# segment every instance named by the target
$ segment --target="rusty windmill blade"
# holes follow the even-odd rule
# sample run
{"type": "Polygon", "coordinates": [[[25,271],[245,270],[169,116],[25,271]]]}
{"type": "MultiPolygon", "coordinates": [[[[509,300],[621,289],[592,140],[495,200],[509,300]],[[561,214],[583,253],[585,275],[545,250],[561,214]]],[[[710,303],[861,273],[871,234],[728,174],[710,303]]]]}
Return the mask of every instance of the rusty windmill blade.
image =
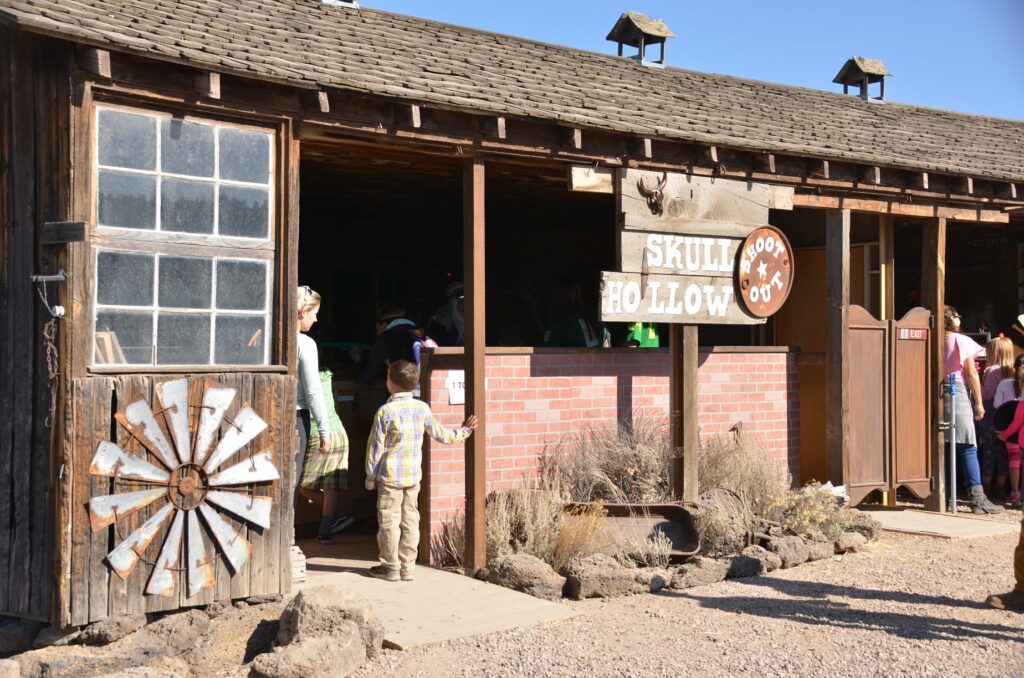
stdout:
{"type": "Polygon", "coordinates": [[[174,469],[178,464],[177,457],[155,418],[149,404],[143,397],[126,406],[123,410],[115,414],[115,418],[152,453],[157,456],[168,469],[174,469]]]}
{"type": "Polygon", "coordinates": [[[160,402],[165,419],[173,441],[178,460],[182,463],[189,462],[191,455],[188,404],[188,380],[183,378],[157,384],[154,388],[156,395],[160,402]]]}
{"type": "Polygon", "coordinates": [[[185,511],[175,511],[174,517],[146,588],[146,593],[150,595],[159,595],[163,597],[171,597],[174,593],[175,589],[176,571],[179,565],[185,511]]]}
{"type": "Polygon", "coordinates": [[[130,456],[115,444],[109,441],[101,441],[98,445],[90,467],[90,475],[101,476],[166,485],[170,478],[169,472],[142,459],[130,456]]]}
{"type": "Polygon", "coordinates": [[[158,531],[171,515],[174,510],[172,504],[166,504],[147,520],[109,553],[107,559],[114,572],[124,580],[128,578],[138,563],[141,556],[153,541],[158,531]]]}
{"type": "Polygon", "coordinates": [[[209,486],[228,486],[260,482],[266,482],[279,479],[280,475],[273,463],[271,451],[265,451],[248,459],[242,461],[209,477],[209,486]]]}
{"type": "Polygon", "coordinates": [[[117,520],[131,515],[168,494],[166,488],[161,488],[94,497],[89,500],[89,514],[91,527],[94,532],[107,527],[117,520]]]}
{"type": "Polygon", "coordinates": [[[250,496],[233,492],[210,490],[207,495],[208,501],[245,520],[266,529],[270,526],[272,498],[259,496],[250,496]]]}
{"type": "Polygon", "coordinates": [[[252,551],[252,544],[245,539],[235,530],[214,510],[207,504],[201,504],[198,509],[220,547],[232,570],[236,574],[244,567],[252,551]]]}
{"type": "Polygon", "coordinates": [[[266,422],[255,413],[250,406],[246,405],[240,410],[214,450],[206,461],[204,467],[207,472],[213,472],[225,461],[267,428],[266,422]]]}
{"type": "Polygon", "coordinates": [[[203,589],[213,587],[216,582],[212,562],[207,556],[205,545],[202,536],[202,530],[196,511],[191,510],[187,512],[187,523],[186,527],[187,535],[186,547],[188,588],[188,594],[190,598],[199,594],[203,589]]]}
{"type": "Polygon", "coordinates": [[[196,464],[202,466],[207,458],[209,450],[219,431],[221,423],[236,394],[236,389],[211,382],[208,382],[204,391],[200,418],[196,434],[192,458],[196,464]]]}

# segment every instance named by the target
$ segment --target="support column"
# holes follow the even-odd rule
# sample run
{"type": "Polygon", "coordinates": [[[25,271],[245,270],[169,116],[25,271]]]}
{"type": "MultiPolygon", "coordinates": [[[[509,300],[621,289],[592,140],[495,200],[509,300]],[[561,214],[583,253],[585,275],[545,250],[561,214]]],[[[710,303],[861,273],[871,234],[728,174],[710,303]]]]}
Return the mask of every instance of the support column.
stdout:
{"type": "Polygon", "coordinates": [[[670,332],[671,369],[670,384],[671,439],[675,456],[673,460],[673,495],[686,501],[696,502],[699,494],[698,466],[699,462],[699,427],[697,415],[698,393],[697,368],[698,356],[698,326],[672,324],[670,332]]]}
{"type": "Polygon", "coordinates": [[[939,387],[944,375],[944,334],[946,218],[939,218],[924,223],[922,237],[922,255],[921,304],[932,313],[933,325],[929,346],[928,382],[933,390],[929,412],[929,453],[932,481],[932,492],[925,503],[926,509],[939,512],[946,511],[945,464],[944,456],[945,440],[939,426],[943,412],[942,394],[939,387]]]}
{"type": "Polygon", "coordinates": [[[486,432],[485,353],[486,349],[485,286],[485,167],[483,158],[473,157],[465,161],[463,176],[464,228],[464,269],[466,278],[464,367],[466,379],[466,415],[477,415],[479,426],[465,445],[466,551],[463,565],[467,574],[473,575],[486,564],[485,519],[486,475],[486,432]]]}
{"type": "Polygon", "coordinates": [[[848,474],[849,447],[849,336],[850,246],[850,209],[828,211],[826,219],[826,343],[825,367],[826,415],[826,466],[828,479],[835,485],[845,484],[848,474]]]}
{"type": "Polygon", "coordinates": [[[894,280],[894,221],[892,215],[884,214],[879,216],[879,264],[880,278],[879,282],[881,298],[880,302],[880,319],[886,320],[895,319],[894,280]]]}

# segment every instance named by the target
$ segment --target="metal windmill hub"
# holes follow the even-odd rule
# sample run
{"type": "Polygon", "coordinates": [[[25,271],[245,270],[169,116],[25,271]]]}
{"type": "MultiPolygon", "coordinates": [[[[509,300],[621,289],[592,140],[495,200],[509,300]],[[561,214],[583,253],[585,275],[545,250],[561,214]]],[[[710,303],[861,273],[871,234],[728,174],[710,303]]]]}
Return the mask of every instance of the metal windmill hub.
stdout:
{"type": "Polygon", "coordinates": [[[171,480],[168,486],[168,495],[172,503],[178,508],[184,510],[191,510],[197,508],[205,499],[209,486],[207,474],[203,468],[195,464],[187,463],[177,467],[171,475],[171,480]]]}

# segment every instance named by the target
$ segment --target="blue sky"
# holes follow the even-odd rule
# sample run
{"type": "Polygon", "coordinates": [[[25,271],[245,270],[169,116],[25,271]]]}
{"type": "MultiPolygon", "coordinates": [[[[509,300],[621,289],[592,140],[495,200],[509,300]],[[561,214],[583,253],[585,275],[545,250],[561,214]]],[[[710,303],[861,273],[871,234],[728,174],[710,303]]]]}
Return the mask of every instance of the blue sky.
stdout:
{"type": "Polygon", "coordinates": [[[887,100],[1020,120],[1024,120],[1024,0],[859,0],[850,3],[833,0],[564,0],[518,0],[511,2],[468,0],[361,0],[361,5],[611,54],[615,46],[603,39],[621,12],[634,9],[664,20],[679,37],[669,42],[667,61],[671,66],[836,91],[842,88],[830,82],[846,59],[854,55],[881,59],[894,76],[887,80],[887,100]]]}

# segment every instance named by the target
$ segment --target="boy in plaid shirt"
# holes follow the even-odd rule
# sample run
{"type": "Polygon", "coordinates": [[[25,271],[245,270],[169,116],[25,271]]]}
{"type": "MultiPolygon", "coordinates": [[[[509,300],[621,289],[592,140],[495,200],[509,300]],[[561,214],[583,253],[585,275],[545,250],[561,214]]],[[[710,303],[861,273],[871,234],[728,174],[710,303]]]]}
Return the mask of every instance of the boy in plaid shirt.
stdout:
{"type": "Polygon", "coordinates": [[[439,443],[452,444],[466,440],[477,426],[476,416],[467,417],[460,430],[447,429],[438,422],[427,404],[412,397],[412,392],[419,380],[419,370],[411,361],[399,360],[389,364],[387,387],[392,396],[376,413],[369,437],[365,465],[367,490],[377,489],[378,495],[378,540],[380,564],[369,568],[369,575],[389,581],[413,581],[419,538],[419,517],[417,502],[422,474],[422,446],[424,432],[439,443]]]}

